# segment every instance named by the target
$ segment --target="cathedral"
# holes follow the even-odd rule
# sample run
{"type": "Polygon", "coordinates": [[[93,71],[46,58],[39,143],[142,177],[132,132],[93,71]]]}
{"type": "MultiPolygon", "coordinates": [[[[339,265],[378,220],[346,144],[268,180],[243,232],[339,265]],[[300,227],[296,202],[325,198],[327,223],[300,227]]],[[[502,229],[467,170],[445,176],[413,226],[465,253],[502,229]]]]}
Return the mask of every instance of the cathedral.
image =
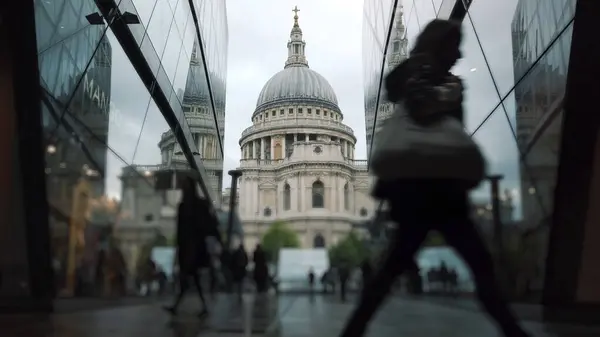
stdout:
{"type": "Polygon", "coordinates": [[[335,91],[324,77],[309,67],[306,55],[306,45],[298,20],[298,9],[294,8],[294,22],[287,45],[288,55],[283,69],[271,77],[261,89],[251,120],[252,125],[242,132],[239,142],[241,149],[240,169],[243,173],[239,183],[239,213],[243,226],[245,246],[251,250],[274,221],[281,221],[298,233],[303,248],[328,247],[344,237],[357,224],[363,222],[371,216],[374,208],[374,200],[369,196],[370,182],[366,160],[355,159],[356,138],[352,129],[344,123],[344,116],[339,106],[335,91]]]}

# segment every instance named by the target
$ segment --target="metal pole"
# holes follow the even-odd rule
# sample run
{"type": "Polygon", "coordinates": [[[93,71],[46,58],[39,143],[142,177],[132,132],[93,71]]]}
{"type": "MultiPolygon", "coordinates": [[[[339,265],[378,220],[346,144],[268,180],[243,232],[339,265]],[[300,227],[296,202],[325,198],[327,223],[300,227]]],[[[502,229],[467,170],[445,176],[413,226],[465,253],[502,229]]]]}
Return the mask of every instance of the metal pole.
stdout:
{"type": "Polygon", "coordinates": [[[488,177],[491,185],[492,216],[494,233],[494,241],[498,256],[502,254],[504,248],[503,231],[503,227],[500,210],[501,206],[499,192],[500,194],[499,182],[503,179],[503,175],[494,175],[488,177]]]}
{"type": "Polygon", "coordinates": [[[226,244],[226,249],[229,250],[231,249],[233,230],[233,224],[235,208],[237,196],[237,183],[239,178],[242,174],[242,171],[238,170],[231,170],[227,173],[232,177],[231,182],[231,188],[229,204],[229,211],[227,231],[226,244]]]}
{"type": "Polygon", "coordinates": [[[234,217],[237,195],[237,185],[238,179],[242,174],[242,172],[238,170],[231,170],[227,173],[232,177],[231,184],[228,220],[224,245],[222,255],[222,261],[226,268],[226,288],[227,292],[232,292],[233,281],[232,277],[233,273],[233,268],[232,253],[231,249],[233,232],[234,217]]]}

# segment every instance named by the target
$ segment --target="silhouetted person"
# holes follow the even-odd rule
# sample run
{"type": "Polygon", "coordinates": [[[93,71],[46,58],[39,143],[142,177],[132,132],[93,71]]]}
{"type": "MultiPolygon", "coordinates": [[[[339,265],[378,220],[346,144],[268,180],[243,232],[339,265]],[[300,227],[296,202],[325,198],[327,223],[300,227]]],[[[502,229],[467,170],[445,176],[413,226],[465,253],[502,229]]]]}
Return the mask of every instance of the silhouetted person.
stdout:
{"type": "Polygon", "coordinates": [[[187,178],[184,182],[182,188],[183,195],[181,203],[179,204],[177,222],[177,248],[179,291],[173,305],[164,309],[172,314],[176,314],[179,306],[189,288],[190,277],[193,281],[202,305],[200,316],[204,316],[208,314],[208,307],[202,289],[198,269],[210,266],[211,260],[207,245],[206,238],[210,236],[214,236],[220,241],[220,236],[218,230],[216,219],[211,211],[209,202],[205,199],[201,199],[198,194],[197,187],[193,179],[187,178]]]}
{"type": "MultiPolygon", "coordinates": [[[[430,230],[436,230],[444,236],[447,243],[454,247],[471,268],[477,285],[477,294],[483,306],[507,337],[520,337],[527,336],[499,294],[495,279],[491,256],[478,234],[475,225],[470,218],[468,194],[472,182],[449,178],[429,177],[421,175],[420,177],[386,177],[385,181],[378,180],[373,195],[390,203],[390,217],[398,226],[380,269],[363,292],[358,306],[351,316],[341,335],[345,337],[363,336],[371,319],[384,300],[397,276],[405,271],[430,230]]],[[[460,80],[448,72],[460,57],[461,28],[460,23],[436,19],[429,23],[423,30],[417,40],[409,58],[392,71],[386,78],[385,83],[389,99],[401,110],[393,113],[407,113],[415,121],[424,116],[419,116],[420,110],[411,110],[411,106],[425,102],[439,115],[449,116],[463,122],[462,94],[449,93],[445,90],[462,90],[460,80]],[[425,69],[432,72],[425,77],[415,81],[425,69]]]]}
{"type": "Polygon", "coordinates": [[[420,269],[416,261],[414,259],[409,264],[406,270],[407,278],[407,289],[408,293],[413,294],[422,294],[422,282],[420,274],[420,269]]]}
{"type": "Polygon", "coordinates": [[[366,259],[364,259],[361,265],[362,286],[363,288],[367,284],[370,279],[372,275],[373,270],[371,262],[367,257],[366,259]]]}
{"type": "Polygon", "coordinates": [[[242,298],[244,282],[247,273],[248,257],[245,251],[243,244],[240,244],[237,249],[233,252],[232,257],[232,277],[235,288],[240,300],[242,298]]]}
{"type": "Polygon", "coordinates": [[[315,277],[316,277],[314,271],[312,267],[311,267],[308,272],[308,278],[309,290],[310,294],[313,294],[314,289],[315,277]]]}
{"type": "Polygon", "coordinates": [[[324,294],[328,293],[329,291],[329,285],[330,269],[326,269],[321,276],[320,281],[323,288],[322,290],[324,294]]]}
{"type": "Polygon", "coordinates": [[[444,261],[443,260],[440,264],[439,269],[439,275],[442,286],[443,293],[447,293],[449,289],[449,270],[444,261]]]}
{"type": "Polygon", "coordinates": [[[346,302],[347,288],[348,282],[350,278],[351,271],[350,268],[347,263],[342,263],[338,269],[338,273],[340,284],[340,294],[342,302],[346,302]]]}
{"type": "Polygon", "coordinates": [[[260,244],[257,244],[255,249],[253,253],[253,258],[252,258],[254,265],[253,276],[256,287],[258,293],[263,293],[267,291],[269,282],[269,271],[267,261],[266,253],[262,248],[260,244]]]}

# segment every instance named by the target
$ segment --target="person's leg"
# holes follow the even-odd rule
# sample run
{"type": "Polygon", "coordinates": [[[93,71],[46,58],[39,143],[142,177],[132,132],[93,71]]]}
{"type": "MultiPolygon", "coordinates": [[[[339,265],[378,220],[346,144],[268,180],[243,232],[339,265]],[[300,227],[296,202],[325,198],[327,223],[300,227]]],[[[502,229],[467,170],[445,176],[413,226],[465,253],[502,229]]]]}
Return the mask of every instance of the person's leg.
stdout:
{"type": "Polygon", "coordinates": [[[193,275],[193,281],[202,305],[202,308],[201,315],[208,313],[208,306],[204,296],[203,291],[201,284],[200,277],[197,271],[193,275]]]}
{"type": "MultiPolygon", "coordinates": [[[[357,307],[350,317],[341,335],[343,337],[359,337],[365,334],[368,324],[379,308],[390,291],[395,280],[413,261],[413,257],[416,252],[427,235],[428,229],[425,225],[412,225],[399,228],[396,237],[390,241],[390,246],[381,266],[368,281],[367,285],[364,287],[357,307]]],[[[407,221],[402,223],[406,225],[407,221]]]]}
{"type": "Polygon", "coordinates": [[[214,261],[212,261],[209,265],[210,288],[210,290],[211,296],[215,296],[218,292],[219,278],[218,280],[219,275],[218,273],[220,272],[215,265],[214,261]]]}
{"type": "Polygon", "coordinates": [[[495,320],[506,337],[523,337],[528,335],[520,326],[517,319],[510,309],[508,304],[502,298],[495,277],[492,258],[482,239],[479,235],[474,224],[469,218],[465,217],[464,219],[454,221],[450,221],[441,227],[440,230],[449,244],[454,247],[470,267],[474,276],[478,297],[481,303],[490,316],[495,320]]]}
{"type": "Polygon", "coordinates": [[[164,307],[165,310],[172,314],[176,314],[179,306],[184,297],[187,292],[189,287],[188,278],[186,275],[179,275],[179,290],[175,298],[175,303],[171,306],[164,307]]]}

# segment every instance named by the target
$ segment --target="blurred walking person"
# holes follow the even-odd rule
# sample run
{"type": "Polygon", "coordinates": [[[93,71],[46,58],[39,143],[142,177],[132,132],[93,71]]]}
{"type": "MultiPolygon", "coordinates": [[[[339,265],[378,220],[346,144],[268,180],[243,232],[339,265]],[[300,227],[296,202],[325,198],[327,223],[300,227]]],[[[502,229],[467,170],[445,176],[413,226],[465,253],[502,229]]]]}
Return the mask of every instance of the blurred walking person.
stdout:
{"type": "Polygon", "coordinates": [[[460,47],[462,36],[460,23],[436,19],[426,26],[417,39],[409,58],[392,71],[386,78],[385,83],[389,100],[396,103],[396,109],[379,133],[371,158],[371,169],[378,179],[373,193],[375,197],[385,200],[390,204],[391,217],[398,227],[380,269],[364,289],[358,306],[351,316],[341,335],[345,337],[364,335],[368,324],[387,295],[395,279],[406,270],[430,230],[435,230],[441,233],[471,267],[477,287],[477,294],[483,306],[507,337],[524,337],[528,335],[520,326],[505,301],[501,299],[495,279],[491,256],[478,234],[475,225],[470,218],[468,192],[482,181],[485,175],[485,162],[478,147],[464,130],[462,103],[462,82],[449,71],[461,56],[460,47]]]}
{"type": "Polygon", "coordinates": [[[179,290],[173,305],[163,308],[168,312],[175,315],[182,300],[189,289],[189,279],[191,278],[193,281],[202,305],[202,309],[199,315],[202,317],[208,315],[208,306],[204,296],[199,274],[199,269],[210,267],[211,257],[207,245],[207,238],[211,236],[216,238],[221,242],[216,217],[211,213],[210,204],[206,199],[202,199],[198,194],[197,187],[193,179],[187,178],[184,182],[182,188],[183,193],[181,202],[178,209],[177,228],[177,250],[179,290]]]}
{"type": "Polygon", "coordinates": [[[365,258],[362,263],[361,266],[361,272],[362,282],[361,287],[364,288],[372,276],[373,270],[372,266],[371,261],[369,258],[365,258]]]}
{"type": "Polygon", "coordinates": [[[257,292],[258,293],[264,293],[268,291],[269,278],[270,278],[267,260],[266,254],[261,245],[257,244],[255,249],[253,253],[253,261],[254,265],[253,276],[257,292]]]}
{"type": "Polygon", "coordinates": [[[232,271],[232,280],[237,292],[238,298],[241,302],[244,290],[244,286],[247,274],[248,257],[243,244],[239,244],[238,248],[233,252],[232,257],[232,261],[233,263],[231,267],[232,271]]]}

